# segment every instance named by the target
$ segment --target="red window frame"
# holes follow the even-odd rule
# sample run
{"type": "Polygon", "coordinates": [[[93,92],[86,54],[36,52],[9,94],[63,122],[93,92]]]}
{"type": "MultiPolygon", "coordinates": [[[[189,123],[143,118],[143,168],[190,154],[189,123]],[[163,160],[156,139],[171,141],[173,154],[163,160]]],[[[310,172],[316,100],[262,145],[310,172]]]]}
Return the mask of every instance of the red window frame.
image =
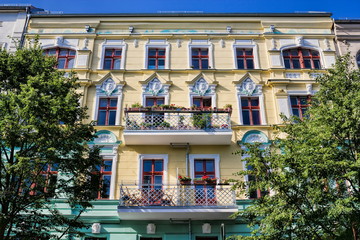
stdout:
{"type": "MultiPolygon", "coordinates": [[[[166,49],[162,48],[149,48],[148,51],[148,66],[147,64],[148,69],[165,69],[166,51],[166,49]],[[150,68],[150,60],[155,60],[155,66],[154,68],[150,68]],[[159,65],[159,60],[164,58],[163,65],[159,65]],[[150,55],[151,50],[152,51],[155,51],[155,53],[154,55],[150,55]],[[164,51],[164,55],[159,54],[159,51],[164,51]]],[[[153,66],[152,64],[151,66],[153,66]]]]}
{"type": "Polygon", "coordinates": [[[101,165],[97,167],[97,171],[95,172],[94,173],[98,175],[100,179],[99,186],[99,191],[97,191],[96,196],[97,199],[109,199],[109,197],[111,189],[110,190],[112,172],[112,163],[113,165],[112,159],[103,159],[101,165]],[[105,176],[110,176],[108,185],[109,192],[107,195],[107,197],[103,197],[104,191],[105,182],[104,179],[105,176]],[[110,162],[111,164],[107,164],[104,162],[110,162]],[[110,169],[107,169],[108,166],[110,166],[110,169]]]}
{"type": "Polygon", "coordinates": [[[254,69],[254,62],[253,49],[239,48],[236,49],[237,67],[239,69],[254,69]],[[239,64],[239,60],[241,60],[242,58],[244,67],[242,68],[240,68],[239,64]],[[248,60],[251,60],[252,64],[252,68],[251,66],[248,66],[248,60]],[[247,52],[248,52],[251,51],[251,55],[248,55],[247,52]]]}
{"type": "Polygon", "coordinates": [[[291,49],[285,50],[283,52],[283,57],[285,65],[285,68],[290,69],[304,69],[308,68],[305,65],[305,60],[309,60],[309,61],[311,65],[311,69],[321,69],[320,62],[320,56],[318,51],[313,50],[309,49],[300,48],[294,49],[295,48],[291,49]],[[295,68],[294,65],[294,61],[298,59],[300,68],[295,68]],[[304,55],[302,51],[308,51],[308,55],[304,55]],[[317,68],[314,62],[315,61],[319,61],[318,66],[317,68]],[[286,60],[290,61],[288,66],[287,67],[286,60]],[[297,55],[293,54],[293,51],[296,51],[297,55]]]}
{"type": "Polygon", "coordinates": [[[292,114],[297,116],[301,119],[303,119],[305,116],[304,117],[302,109],[307,109],[310,105],[311,100],[311,96],[309,95],[307,96],[290,96],[290,100],[292,112],[292,114]],[[298,115],[294,114],[293,108],[297,110],[299,114],[298,115]],[[305,97],[307,104],[302,104],[302,99],[304,99],[305,97]],[[292,104],[292,99],[295,99],[297,103],[298,104],[292,104]]]}
{"type": "Polygon", "coordinates": [[[212,100],[211,97],[193,97],[193,105],[194,105],[201,108],[208,109],[206,108],[211,108],[212,104],[212,100]],[[200,104],[199,105],[201,106],[198,106],[198,104],[195,104],[195,101],[198,100],[200,104]]]}
{"type": "Polygon", "coordinates": [[[98,116],[97,121],[99,122],[100,115],[100,111],[104,111],[105,109],[105,120],[104,125],[115,125],[116,117],[117,106],[118,102],[117,103],[118,99],[116,98],[99,98],[98,116]],[[115,110],[115,115],[114,124],[110,124],[110,112],[115,110]],[[100,105],[102,99],[107,99],[107,105],[102,107],[101,104],[100,105]],[[116,106],[111,106],[111,100],[116,100],[116,106]]]}
{"type": "Polygon", "coordinates": [[[103,69],[109,70],[120,69],[121,65],[122,53],[122,48],[118,49],[112,48],[114,49],[106,48],[105,51],[104,56],[103,69]],[[111,61],[110,66],[110,68],[105,68],[105,64],[107,60],[109,60],[111,61]],[[114,68],[115,62],[116,60],[120,60],[119,67],[120,68],[114,68]],[[107,51],[111,51],[111,55],[109,56],[105,53],[107,53],[107,51]],[[120,51],[120,55],[116,55],[117,50],[118,51],[120,51]]]}
{"type": "Polygon", "coordinates": [[[65,61],[64,66],[63,68],[59,68],[58,65],[56,67],[59,69],[68,69],[73,68],[76,55],[76,51],[72,49],[64,48],[49,48],[51,49],[46,49],[45,48],[44,53],[46,56],[55,57],[58,63],[60,59],[64,59],[65,61]],[[66,51],[68,52],[64,55],[60,54],[61,51],[66,51]],[[71,67],[69,67],[69,63],[72,59],[73,62],[71,67]],[[52,54],[49,52],[53,50],[55,50],[55,54],[52,54]]]}
{"type": "Polygon", "coordinates": [[[194,162],[194,174],[195,178],[200,178],[204,176],[208,176],[212,178],[215,178],[215,160],[213,159],[196,159],[194,162]],[[212,171],[207,170],[207,163],[210,162],[213,164],[214,168],[214,170],[212,171]],[[197,164],[195,163],[202,163],[202,171],[198,171],[196,168],[197,164]]]}
{"type": "Polygon", "coordinates": [[[261,125],[260,107],[260,104],[259,99],[257,96],[256,98],[252,97],[241,97],[241,102],[243,102],[243,100],[247,100],[247,106],[244,106],[242,103],[242,108],[243,124],[246,125],[261,125]],[[244,110],[248,110],[249,114],[249,124],[245,124],[244,117],[244,113],[243,115],[244,110]],[[257,121],[260,124],[254,124],[255,117],[254,116],[254,111],[258,111],[259,120],[258,118],[257,121]],[[253,100],[256,99],[258,100],[258,105],[252,105],[252,100],[253,100]]]}
{"type": "MultiPolygon", "coordinates": [[[[215,205],[216,203],[216,198],[215,185],[209,185],[206,184],[202,185],[195,185],[195,190],[196,204],[201,205],[215,205]]],[[[195,178],[201,178],[204,176],[208,176],[211,178],[215,178],[216,174],[215,169],[216,171],[215,160],[213,159],[195,159],[194,162],[194,174],[195,178]],[[207,169],[207,163],[212,163],[213,166],[213,170],[207,169]],[[202,167],[202,170],[198,169],[197,168],[198,164],[196,163],[201,163],[202,167]]]]}
{"type": "Polygon", "coordinates": [[[192,68],[197,69],[209,69],[209,49],[207,48],[192,48],[191,50],[192,64],[192,68]],[[202,60],[207,60],[207,66],[203,66],[203,64],[202,60]],[[207,54],[205,55],[202,54],[202,50],[203,51],[206,50],[207,52],[207,54]],[[194,62],[198,62],[198,68],[196,67],[195,66],[194,62]]]}
{"type": "Polygon", "coordinates": [[[163,97],[146,97],[145,102],[145,106],[152,107],[150,106],[154,106],[163,105],[165,102],[165,98],[163,97]],[[152,105],[150,104],[149,103],[150,100],[153,100],[154,101],[152,105]],[[158,103],[161,102],[163,103],[158,103]]]}
{"type": "Polygon", "coordinates": [[[142,163],[143,164],[142,173],[142,183],[145,185],[144,188],[149,188],[153,189],[158,188],[162,188],[163,179],[164,165],[164,160],[162,159],[144,159],[142,163]],[[155,184],[155,178],[156,176],[160,176],[162,177],[161,186],[157,186],[157,184],[155,184]],[[160,171],[156,171],[155,169],[155,165],[157,161],[162,163],[162,170],[160,171]],[[145,171],[144,164],[145,166],[145,162],[151,162],[151,170],[149,171],[145,171]],[[146,183],[144,182],[145,178],[145,176],[150,176],[150,183],[146,183]]]}

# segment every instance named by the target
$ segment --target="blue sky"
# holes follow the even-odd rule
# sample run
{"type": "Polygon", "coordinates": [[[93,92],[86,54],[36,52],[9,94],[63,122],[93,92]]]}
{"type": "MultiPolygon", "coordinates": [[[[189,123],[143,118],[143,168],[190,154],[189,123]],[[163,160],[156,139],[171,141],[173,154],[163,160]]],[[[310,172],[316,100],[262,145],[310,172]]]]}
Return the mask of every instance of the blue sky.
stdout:
{"type": "Polygon", "coordinates": [[[176,0],[178,1],[170,0],[0,0],[1,4],[27,3],[51,11],[61,11],[64,13],[157,13],[161,11],[200,11],[206,13],[212,13],[216,12],[221,13],[231,12],[248,13],[261,13],[272,12],[279,13],[286,12],[291,13],[295,12],[314,11],[329,12],[333,13],[333,17],[337,19],[352,18],[356,18],[360,19],[360,0],[334,1],[336,0],[279,0],[275,1],[263,0],[176,0]]]}

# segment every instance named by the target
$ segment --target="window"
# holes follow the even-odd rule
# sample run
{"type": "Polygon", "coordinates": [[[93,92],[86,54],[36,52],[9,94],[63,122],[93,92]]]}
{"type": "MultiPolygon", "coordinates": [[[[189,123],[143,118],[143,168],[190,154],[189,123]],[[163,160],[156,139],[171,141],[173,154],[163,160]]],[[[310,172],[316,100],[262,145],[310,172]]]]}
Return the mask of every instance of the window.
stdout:
{"type": "Polygon", "coordinates": [[[76,54],[76,51],[74,50],[63,48],[53,48],[49,49],[45,49],[44,54],[47,56],[56,57],[57,61],[57,68],[60,69],[70,69],[74,67],[74,63],[76,54]]]}
{"type": "MultiPolygon", "coordinates": [[[[215,185],[195,185],[195,187],[196,203],[200,205],[209,205],[216,204],[215,191],[215,185]]],[[[215,178],[216,175],[215,170],[215,163],[214,159],[196,159],[194,162],[195,166],[194,167],[194,174],[195,178],[202,178],[203,176],[207,176],[211,178],[215,178]]]]}
{"type": "MultiPolygon", "coordinates": [[[[248,195],[250,199],[257,199],[270,193],[266,190],[256,189],[257,190],[252,190],[248,192],[248,195]]],[[[256,182],[256,176],[254,175],[247,175],[247,179],[248,185],[250,185],[254,182],[256,182]]],[[[249,170],[253,170],[253,167],[251,166],[247,166],[248,171],[249,170]]]]}
{"type": "Polygon", "coordinates": [[[120,69],[121,64],[122,50],[123,49],[105,49],[105,53],[104,60],[103,69],[107,69],[111,70],[116,69],[120,69]]]}
{"type": "Polygon", "coordinates": [[[162,159],[144,159],[143,162],[143,169],[142,178],[143,188],[162,189],[163,179],[164,163],[162,159]]]}
{"type": "Polygon", "coordinates": [[[209,97],[194,97],[193,100],[193,105],[197,106],[195,107],[204,108],[210,108],[211,106],[211,98],[209,97]]]}
{"type": "Polygon", "coordinates": [[[164,103],[164,97],[146,97],[146,106],[156,106],[163,105],[164,103]]]}
{"type": "Polygon", "coordinates": [[[258,97],[254,98],[246,97],[241,97],[241,104],[242,110],[243,124],[246,125],[259,125],[261,124],[260,117],[260,112],[259,99],[258,97]]]}
{"type": "Polygon", "coordinates": [[[54,196],[56,188],[57,179],[58,169],[58,164],[46,164],[41,172],[41,174],[44,180],[44,186],[43,191],[51,196],[54,196]]]}
{"type": "MultiPolygon", "coordinates": [[[[164,122],[164,113],[161,113],[154,112],[150,113],[146,113],[145,116],[145,122],[147,123],[151,123],[151,127],[156,127],[163,122],[164,122]]],[[[164,98],[162,97],[146,97],[146,106],[149,107],[163,105],[164,103],[164,98]]]]}
{"type": "Polygon", "coordinates": [[[209,67],[209,49],[207,48],[192,48],[191,51],[191,67],[194,69],[208,69],[209,67]]]}
{"type": "Polygon", "coordinates": [[[166,50],[162,48],[149,48],[148,51],[148,65],[147,63],[148,69],[165,69],[165,61],[166,57],[165,52],[166,54],[166,50]]]}
{"type": "Polygon", "coordinates": [[[99,101],[98,117],[97,124],[100,125],[115,125],[116,115],[118,98],[100,98],[99,101]]]}
{"type": "Polygon", "coordinates": [[[240,69],[254,69],[254,62],[253,49],[238,48],[237,47],[236,52],[237,68],[240,69]]]}
{"type": "Polygon", "coordinates": [[[298,116],[301,120],[302,119],[304,118],[308,107],[310,106],[311,96],[291,96],[290,98],[292,113],[292,115],[298,116]]]}
{"type": "Polygon", "coordinates": [[[357,56],[356,61],[357,61],[357,65],[360,69],[360,52],[357,56]]]}
{"type": "Polygon", "coordinates": [[[96,175],[97,174],[101,175],[100,176],[100,182],[93,183],[93,184],[97,184],[99,187],[99,192],[98,190],[95,194],[97,195],[95,197],[99,199],[108,199],[110,195],[110,189],[112,170],[112,160],[110,159],[104,159],[103,162],[103,164],[97,167],[96,175]]]}
{"type": "Polygon", "coordinates": [[[321,68],[320,63],[320,59],[319,52],[314,50],[298,48],[296,49],[291,49],[283,51],[283,56],[284,60],[285,68],[290,69],[319,69],[321,68]]]}

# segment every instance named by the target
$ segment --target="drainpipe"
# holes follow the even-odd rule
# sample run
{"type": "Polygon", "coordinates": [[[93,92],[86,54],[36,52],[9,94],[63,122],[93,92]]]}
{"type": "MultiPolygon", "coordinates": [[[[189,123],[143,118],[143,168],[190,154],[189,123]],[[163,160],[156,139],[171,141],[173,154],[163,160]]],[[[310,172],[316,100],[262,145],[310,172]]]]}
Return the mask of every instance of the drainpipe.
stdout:
{"type": "Polygon", "coordinates": [[[25,33],[27,33],[28,26],[31,15],[30,12],[30,7],[26,7],[26,17],[24,26],[20,41],[19,48],[23,48],[24,43],[25,39],[25,33]]]}

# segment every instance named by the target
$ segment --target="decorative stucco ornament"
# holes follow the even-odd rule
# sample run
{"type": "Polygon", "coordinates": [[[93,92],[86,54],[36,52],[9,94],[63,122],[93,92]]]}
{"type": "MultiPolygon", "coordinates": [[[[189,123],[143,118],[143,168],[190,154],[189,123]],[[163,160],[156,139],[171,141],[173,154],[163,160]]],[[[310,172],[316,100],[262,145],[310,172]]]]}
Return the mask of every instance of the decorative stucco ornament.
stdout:
{"type": "Polygon", "coordinates": [[[259,87],[249,78],[247,78],[241,85],[240,89],[240,93],[249,96],[253,95],[255,93],[259,93],[259,87]]]}
{"type": "Polygon", "coordinates": [[[99,223],[93,223],[91,229],[92,229],[92,233],[95,234],[99,234],[101,231],[101,224],[99,223]]]}
{"type": "Polygon", "coordinates": [[[84,43],[83,50],[88,50],[88,45],[89,41],[86,37],[84,40],[84,43]]]}
{"type": "Polygon", "coordinates": [[[272,46],[272,50],[277,50],[277,46],[276,41],[274,38],[271,40],[272,46]]]}
{"type": "Polygon", "coordinates": [[[178,39],[176,43],[177,43],[177,47],[179,48],[183,45],[181,45],[182,43],[180,39],[178,39]]]}
{"type": "Polygon", "coordinates": [[[206,81],[206,80],[202,78],[198,80],[197,80],[193,87],[192,91],[197,94],[201,96],[203,96],[210,91],[209,86],[209,85],[206,81]]]}
{"type": "Polygon", "coordinates": [[[94,143],[111,143],[115,142],[111,135],[109,134],[101,134],[97,136],[98,137],[94,139],[94,143]]]}
{"type": "Polygon", "coordinates": [[[163,91],[163,86],[159,79],[155,78],[149,82],[146,87],[145,92],[151,93],[154,96],[156,96],[163,91]]]}
{"type": "Polygon", "coordinates": [[[62,45],[64,41],[63,37],[61,36],[60,36],[56,38],[56,45],[62,45]]]}
{"type": "Polygon", "coordinates": [[[251,134],[247,136],[245,140],[246,143],[266,143],[267,141],[267,139],[263,136],[260,134],[251,134]]]}
{"type": "Polygon", "coordinates": [[[115,88],[116,90],[116,85],[114,81],[110,78],[103,82],[102,86],[101,84],[101,89],[107,96],[111,96],[114,92],[115,88]]]}
{"type": "Polygon", "coordinates": [[[300,37],[296,37],[295,41],[297,46],[302,46],[304,41],[303,37],[301,35],[300,37]]]}

